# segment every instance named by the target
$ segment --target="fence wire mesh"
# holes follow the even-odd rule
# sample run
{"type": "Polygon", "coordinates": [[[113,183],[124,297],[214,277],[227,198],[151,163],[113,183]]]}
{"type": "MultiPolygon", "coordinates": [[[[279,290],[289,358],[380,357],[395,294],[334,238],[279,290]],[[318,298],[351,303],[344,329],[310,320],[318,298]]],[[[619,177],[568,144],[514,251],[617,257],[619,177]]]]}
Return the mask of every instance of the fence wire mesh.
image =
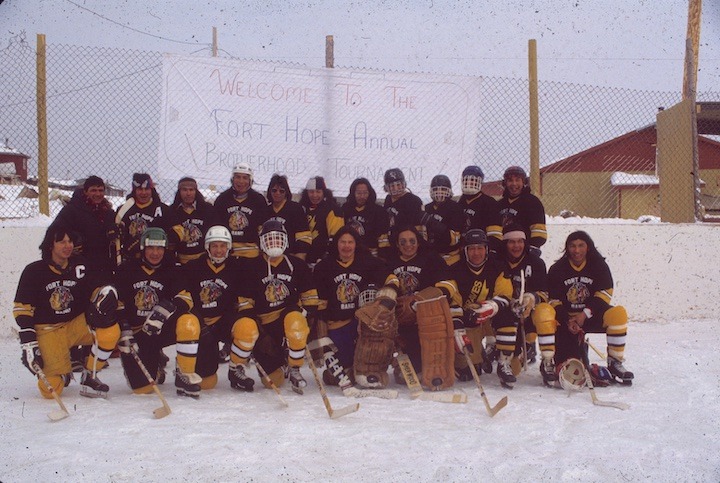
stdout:
{"type": "MultiPolygon", "coordinates": [[[[643,91],[543,81],[539,82],[540,168],[540,196],[549,215],[636,219],[661,214],[660,183],[656,162],[656,115],[681,101],[680,93],[643,91]]],[[[71,189],[92,173],[103,177],[118,197],[129,190],[132,172],[149,172],[158,182],[158,189],[164,201],[172,201],[175,183],[159,179],[158,162],[163,74],[162,53],[52,44],[47,46],[47,111],[50,190],[71,189]]],[[[27,198],[37,191],[37,114],[35,84],[36,53],[22,36],[17,36],[0,53],[0,84],[3,88],[0,100],[0,141],[5,140],[0,166],[0,218],[32,217],[39,212],[37,199],[27,198]],[[28,156],[26,173],[6,161],[28,156]]],[[[502,194],[501,177],[507,166],[518,165],[530,172],[528,79],[482,78],[474,161],[485,171],[484,192],[497,197],[502,194]]],[[[720,144],[716,135],[699,137],[701,202],[708,213],[720,209],[720,144]]],[[[442,165],[429,165],[421,159],[408,170],[423,168],[425,176],[408,179],[410,189],[426,197],[431,177],[442,172],[442,165]]],[[[693,174],[680,167],[675,174],[670,167],[662,182],[693,183],[693,174]]],[[[286,172],[290,178],[301,176],[291,186],[303,185],[309,176],[323,173],[286,172]]],[[[720,92],[698,93],[698,101],[720,102],[720,92]]],[[[343,185],[331,186],[339,196],[346,196],[351,178],[343,185]]],[[[686,140],[679,134],[666,142],[682,144],[686,140]]],[[[51,201],[51,216],[61,208],[60,203],[51,201]]],[[[464,166],[444,166],[455,174],[464,166]]],[[[317,119],[323,125],[331,125],[334,119],[317,119]]],[[[276,165],[268,164],[267,170],[278,170],[276,165]]],[[[378,177],[377,191],[382,192],[382,184],[378,177]]],[[[183,172],[178,177],[197,173],[183,172]]]]}

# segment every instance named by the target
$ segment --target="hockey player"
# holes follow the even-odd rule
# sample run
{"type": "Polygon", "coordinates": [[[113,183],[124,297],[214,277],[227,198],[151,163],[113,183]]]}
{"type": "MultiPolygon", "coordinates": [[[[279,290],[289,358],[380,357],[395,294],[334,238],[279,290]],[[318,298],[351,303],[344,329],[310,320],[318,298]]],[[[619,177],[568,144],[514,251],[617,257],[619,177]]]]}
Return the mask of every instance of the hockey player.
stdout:
{"type": "MultiPolygon", "coordinates": [[[[228,340],[233,326],[238,319],[238,296],[240,287],[250,275],[245,271],[248,261],[244,258],[231,258],[232,238],[229,230],[223,226],[218,225],[208,228],[204,244],[207,255],[199,259],[191,261],[182,267],[178,276],[180,291],[173,299],[178,315],[176,325],[177,368],[175,382],[178,394],[198,398],[201,390],[213,389],[217,383],[218,358],[217,353],[218,341],[228,340]]],[[[245,374],[242,366],[231,365],[228,376],[232,387],[244,391],[252,391],[255,382],[245,374]]],[[[173,312],[154,309],[146,321],[144,331],[159,331],[173,312]]]]}
{"type": "Polygon", "coordinates": [[[367,178],[357,178],[351,183],[347,200],[342,207],[345,224],[353,226],[360,238],[360,242],[366,246],[374,256],[378,256],[379,247],[385,248],[389,246],[388,234],[389,228],[388,216],[384,209],[377,204],[377,194],[367,178]]]}
{"type": "Polygon", "coordinates": [[[104,284],[103,274],[96,271],[81,257],[73,257],[74,241],[73,236],[64,226],[52,225],[47,231],[40,247],[42,259],[26,266],[20,278],[14,302],[13,314],[19,327],[22,363],[34,374],[39,375],[42,370],[53,390],[51,390],[39,379],[38,384],[41,395],[46,398],[52,398],[52,391],[60,394],[72,379],[70,349],[77,346],[93,346],[85,361],[80,383],[81,387],[80,394],[87,397],[107,397],[109,387],[98,379],[96,373],[104,367],[120,335],[120,330],[115,318],[115,311],[117,307],[117,293],[114,287],[104,284]]]}
{"type": "Polygon", "coordinates": [[[306,258],[308,264],[312,267],[327,254],[329,245],[337,232],[344,224],[344,220],[331,190],[327,188],[324,178],[317,176],[309,179],[301,196],[300,203],[305,212],[312,240],[310,249],[306,258]]]}
{"type": "MultiPolygon", "coordinates": [[[[370,284],[380,287],[376,301],[386,303],[394,311],[399,281],[389,271],[381,261],[371,255],[367,249],[358,244],[359,236],[351,226],[344,226],[337,233],[328,255],[315,266],[313,277],[320,301],[318,317],[328,324],[328,333],[338,350],[336,355],[339,362],[350,374],[351,367],[357,383],[364,387],[383,387],[388,384],[387,368],[391,360],[394,340],[397,330],[396,321],[394,327],[387,327],[379,332],[366,328],[358,328],[358,320],[355,314],[359,306],[359,295],[370,284]],[[356,345],[359,333],[362,340],[364,336],[377,335],[380,340],[381,350],[373,352],[371,344],[364,345],[356,354],[356,345]],[[352,367],[357,363],[361,367],[352,367]]],[[[326,370],[322,377],[328,385],[337,385],[339,380],[326,370]]]]}
{"type": "Polygon", "coordinates": [[[436,175],[431,181],[430,193],[432,202],[425,205],[421,221],[425,229],[429,244],[445,261],[448,266],[454,263],[460,259],[459,253],[460,239],[461,235],[464,230],[465,219],[462,207],[452,199],[453,194],[450,179],[444,175],[436,175]]]}
{"type": "Polygon", "coordinates": [[[289,245],[286,253],[294,255],[303,260],[305,260],[311,244],[311,236],[306,217],[302,207],[297,202],[293,201],[287,177],[283,175],[274,174],[269,183],[266,195],[270,208],[269,213],[270,219],[276,220],[281,222],[287,231],[289,245]]]}
{"type": "Polygon", "coordinates": [[[162,227],[166,233],[170,231],[173,221],[169,207],[161,202],[150,175],[143,173],[134,173],[132,181],[132,191],[126,203],[118,209],[117,214],[120,218],[122,255],[123,260],[131,258],[140,258],[139,244],[142,233],[149,227],[162,227]]]}
{"type": "Polygon", "coordinates": [[[115,263],[111,249],[115,238],[119,235],[115,225],[113,208],[105,196],[105,182],[97,176],[90,176],[84,181],[83,188],[75,190],[70,201],[59,213],[52,224],[64,226],[71,231],[79,235],[78,244],[74,247],[85,259],[89,264],[109,273],[114,269],[115,263]]]}
{"type": "Polygon", "coordinates": [[[175,249],[179,263],[183,265],[189,261],[202,257],[205,253],[203,242],[206,232],[212,224],[213,206],[205,200],[204,196],[198,189],[196,180],[190,177],[182,177],[178,183],[178,188],[171,208],[173,212],[176,224],[172,228],[178,240],[175,249]]]}
{"type": "Polygon", "coordinates": [[[628,321],[625,307],[610,305],[613,289],[613,279],[609,268],[604,258],[598,251],[589,235],[583,231],[576,231],[567,236],[563,256],[550,267],[548,274],[549,296],[556,310],[556,317],[559,324],[556,336],[556,351],[555,362],[558,367],[569,358],[583,359],[582,332],[593,333],[605,333],[607,338],[607,362],[609,371],[615,379],[625,384],[631,384],[635,375],[623,366],[628,321]]]}
{"type": "Polygon", "coordinates": [[[252,168],[246,163],[240,163],[233,168],[231,182],[231,187],[220,194],[214,203],[215,221],[229,229],[232,237],[232,257],[252,258],[259,255],[258,238],[259,228],[268,217],[268,209],[266,199],[252,187],[254,181],[252,168]]]}
{"type": "MultiPolygon", "coordinates": [[[[472,360],[475,365],[482,363],[481,342],[484,334],[486,338],[486,353],[489,352],[494,342],[498,351],[498,365],[497,372],[503,386],[511,388],[516,381],[512,370],[511,363],[515,349],[517,328],[510,307],[513,289],[511,281],[506,274],[501,260],[489,252],[487,235],[480,229],[471,229],[463,236],[463,254],[462,259],[450,267],[450,281],[455,285],[457,294],[453,299],[455,310],[453,311],[467,328],[468,335],[473,347],[472,360]]],[[[456,357],[456,369],[459,380],[470,380],[472,377],[465,358],[456,357]]]]}
{"type": "MultiPolygon", "coordinates": [[[[154,375],[158,384],[162,384],[166,378],[160,353],[162,348],[176,343],[176,318],[168,317],[161,329],[156,332],[149,324],[143,331],[146,320],[155,310],[159,313],[163,311],[172,312],[176,309],[170,301],[174,294],[174,287],[177,276],[174,260],[168,250],[168,236],[160,227],[150,227],[142,234],[140,241],[141,259],[129,259],[121,265],[116,276],[120,305],[118,313],[120,326],[122,330],[119,345],[121,360],[127,381],[133,392],[140,394],[152,392],[152,387],[131,353],[133,347],[149,373],[154,375]]],[[[187,334],[177,333],[179,340],[188,339],[187,334]]]]}
{"type": "Polygon", "coordinates": [[[461,177],[461,183],[462,195],[458,201],[465,215],[465,232],[471,229],[482,229],[488,237],[490,250],[495,253],[501,248],[502,228],[498,202],[493,198],[485,194],[481,190],[484,174],[481,168],[475,165],[469,165],[463,171],[461,177]]]}
{"type": "MultiPolygon", "coordinates": [[[[506,272],[511,278],[513,286],[513,301],[511,305],[512,310],[524,328],[527,360],[522,363],[535,362],[535,341],[539,340],[542,361],[540,371],[545,385],[552,386],[557,379],[554,364],[556,322],[555,311],[548,302],[546,265],[540,257],[528,250],[526,235],[522,225],[512,222],[503,228],[504,258],[507,265],[506,272]],[[520,290],[524,282],[524,293],[520,298],[520,290]]],[[[515,352],[515,361],[522,351],[521,342],[518,338],[518,347],[515,352]]],[[[516,376],[519,370],[515,369],[516,376]]]]}
{"type": "Polygon", "coordinates": [[[541,201],[534,195],[530,191],[529,181],[524,169],[518,166],[511,166],[504,172],[502,184],[504,188],[503,196],[499,201],[499,210],[503,227],[512,222],[518,223],[524,229],[529,247],[533,247],[539,249],[547,240],[546,220],[544,207],[541,201]]]}
{"type": "Polygon", "coordinates": [[[312,275],[306,263],[298,257],[285,253],[289,245],[288,234],[283,224],[277,220],[268,220],[263,224],[260,236],[261,256],[251,260],[247,276],[240,291],[239,303],[240,317],[232,329],[233,343],[231,355],[231,372],[247,362],[252,351],[256,360],[266,371],[276,386],[280,386],[286,377],[290,380],[293,390],[301,394],[306,382],[300,372],[304,359],[309,329],[305,313],[316,313],[319,302],[317,292],[312,283],[312,275]]]}
{"type": "MultiPolygon", "coordinates": [[[[406,180],[403,172],[398,168],[391,168],[386,171],[384,175],[384,189],[388,193],[384,201],[384,208],[388,214],[389,226],[388,241],[393,235],[393,231],[397,229],[401,225],[406,225],[421,226],[422,204],[421,199],[407,188],[406,180]]],[[[389,248],[387,251],[391,252],[392,248],[388,244],[389,248]]],[[[387,254],[380,254],[383,256],[390,256],[387,254]]]]}

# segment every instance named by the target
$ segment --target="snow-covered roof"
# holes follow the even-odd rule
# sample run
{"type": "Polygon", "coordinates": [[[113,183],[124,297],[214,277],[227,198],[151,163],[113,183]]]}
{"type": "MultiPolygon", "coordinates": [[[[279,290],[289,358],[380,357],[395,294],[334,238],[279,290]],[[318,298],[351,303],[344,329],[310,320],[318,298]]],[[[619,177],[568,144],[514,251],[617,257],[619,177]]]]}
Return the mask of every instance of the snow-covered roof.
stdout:
{"type": "Polygon", "coordinates": [[[21,152],[14,148],[11,148],[3,144],[0,144],[0,154],[6,154],[17,155],[26,157],[30,157],[25,154],[21,152]]]}
{"type": "Polygon", "coordinates": [[[659,181],[658,177],[654,175],[632,174],[617,171],[613,173],[610,180],[612,186],[654,186],[659,185],[659,181]]]}

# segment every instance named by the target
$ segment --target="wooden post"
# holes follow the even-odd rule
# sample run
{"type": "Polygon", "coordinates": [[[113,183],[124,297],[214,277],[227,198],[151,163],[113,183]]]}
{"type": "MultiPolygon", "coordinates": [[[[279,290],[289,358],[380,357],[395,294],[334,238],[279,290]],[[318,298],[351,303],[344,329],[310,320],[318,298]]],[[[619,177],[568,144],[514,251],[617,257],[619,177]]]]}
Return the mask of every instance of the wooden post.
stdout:
{"type": "Polygon", "coordinates": [[[39,208],[40,213],[49,216],[48,176],[48,147],[47,124],[46,89],[46,40],[44,34],[37,34],[36,77],[37,130],[38,138],[38,176],[39,208]]]}
{"type": "Polygon", "coordinates": [[[326,38],[325,61],[325,68],[334,68],[334,40],[332,35],[327,35],[326,38]]]}
{"type": "Polygon", "coordinates": [[[212,27],[212,55],[213,57],[217,57],[218,49],[217,28],[216,27],[212,27]]]}
{"type": "Polygon", "coordinates": [[[697,79],[700,37],[701,14],[702,6],[702,0],[688,0],[688,18],[686,38],[686,42],[691,43],[691,49],[686,47],[683,82],[683,99],[690,97],[691,93],[695,93],[697,86],[697,79]]]}
{"type": "Polygon", "coordinates": [[[540,174],[539,130],[539,113],[538,90],[537,57],[537,47],[535,39],[530,39],[528,44],[529,48],[529,110],[530,132],[530,187],[537,197],[541,197],[540,174]]]}

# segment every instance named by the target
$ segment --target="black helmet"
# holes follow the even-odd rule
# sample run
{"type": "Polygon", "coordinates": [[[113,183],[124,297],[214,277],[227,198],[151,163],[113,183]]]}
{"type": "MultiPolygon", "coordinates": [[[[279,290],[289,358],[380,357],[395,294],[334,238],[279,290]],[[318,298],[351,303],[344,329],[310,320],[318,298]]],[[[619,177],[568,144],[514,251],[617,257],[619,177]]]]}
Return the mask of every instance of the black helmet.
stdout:
{"type": "Polygon", "coordinates": [[[461,189],[463,194],[472,196],[475,195],[481,191],[482,182],[484,179],[484,174],[481,168],[475,164],[467,167],[463,170],[461,177],[461,189]]]}
{"type": "Polygon", "coordinates": [[[289,244],[287,231],[283,223],[276,219],[270,219],[263,223],[259,238],[261,250],[270,257],[278,257],[284,253],[289,244]]]}
{"type": "Polygon", "coordinates": [[[463,237],[463,242],[464,246],[475,245],[488,245],[488,239],[486,234],[484,230],[475,228],[476,229],[471,229],[466,232],[463,237]]]}
{"type": "Polygon", "coordinates": [[[405,182],[405,177],[402,171],[398,168],[391,168],[386,171],[384,175],[384,184],[388,185],[394,182],[405,182]]]}
{"type": "Polygon", "coordinates": [[[448,198],[453,196],[451,182],[448,176],[440,174],[433,177],[431,181],[431,185],[430,194],[433,201],[437,202],[441,202],[448,198]]]}

